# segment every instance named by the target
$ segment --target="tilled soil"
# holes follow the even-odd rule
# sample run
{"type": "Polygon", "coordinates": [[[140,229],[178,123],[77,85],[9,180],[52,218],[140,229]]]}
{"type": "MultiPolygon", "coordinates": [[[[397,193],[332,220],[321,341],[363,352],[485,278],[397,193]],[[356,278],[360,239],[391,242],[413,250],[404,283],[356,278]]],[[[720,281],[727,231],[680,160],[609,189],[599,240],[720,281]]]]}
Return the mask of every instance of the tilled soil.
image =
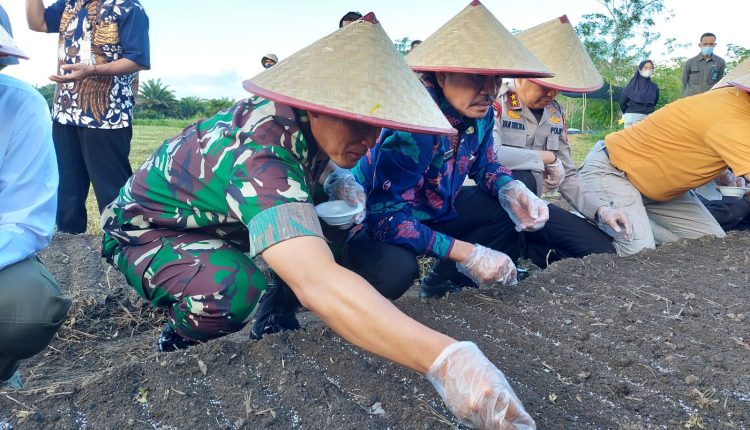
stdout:
{"type": "MultiPolygon", "coordinates": [[[[503,370],[540,429],[640,429],[645,428],[750,429],[750,233],[674,243],[627,258],[596,256],[556,263],[513,287],[471,290],[440,300],[421,301],[413,294],[395,302],[401,310],[427,325],[462,340],[472,340],[503,370]]],[[[259,342],[248,341],[246,331],[175,353],[157,354],[153,345],[166,319],[160,311],[150,309],[99,256],[99,237],[62,235],[41,255],[68,295],[76,299],[69,320],[46,351],[23,364],[26,388],[16,392],[0,390],[0,429],[96,429],[111,428],[200,429],[204,428],[401,429],[449,428],[458,426],[424,377],[370,355],[342,341],[309,312],[301,315],[304,331],[270,336],[259,342]]]]}

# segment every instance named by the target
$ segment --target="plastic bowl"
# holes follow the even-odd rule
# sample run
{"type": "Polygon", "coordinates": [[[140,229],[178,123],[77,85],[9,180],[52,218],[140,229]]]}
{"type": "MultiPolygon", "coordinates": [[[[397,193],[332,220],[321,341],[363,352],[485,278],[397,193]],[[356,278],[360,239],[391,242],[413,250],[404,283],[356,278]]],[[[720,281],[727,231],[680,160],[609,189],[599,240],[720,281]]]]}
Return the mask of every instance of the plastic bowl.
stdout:
{"type": "Polygon", "coordinates": [[[750,193],[750,188],[741,187],[721,186],[716,187],[723,196],[738,197],[743,197],[745,194],[750,193]]]}
{"type": "Polygon", "coordinates": [[[351,206],[346,201],[340,200],[335,200],[322,203],[316,206],[316,214],[330,226],[340,226],[351,222],[353,217],[364,210],[363,205],[351,206]]]}

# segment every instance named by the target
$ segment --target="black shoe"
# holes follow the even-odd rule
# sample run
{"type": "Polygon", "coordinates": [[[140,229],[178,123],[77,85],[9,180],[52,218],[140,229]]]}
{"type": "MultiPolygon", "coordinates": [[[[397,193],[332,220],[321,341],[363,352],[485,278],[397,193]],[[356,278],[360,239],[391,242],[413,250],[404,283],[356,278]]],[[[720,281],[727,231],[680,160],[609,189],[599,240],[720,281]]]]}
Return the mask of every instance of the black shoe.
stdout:
{"type": "Polygon", "coordinates": [[[265,335],[288,330],[297,330],[301,328],[295,314],[297,309],[300,305],[299,301],[289,287],[278,278],[274,277],[268,284],[266,294],[262,297],[253,327],[250,335],[251,339],[259,340],[265,335]]]}
{"type": "Polygon", "coordinates": [[[157,341],[157,348],[159,352],[172,352],[178,350],[185,349],[191,346],[199,343],[199,342],[187,339],[178,334],[168,323],[157,341]]]}
{"type": "Polygon", "coordinates": [[[463,287],[451,280],[445,278],[430,271],[427,275],[421,279],[421,288],[419,294],[419,298],[439,298],[444,296],[449,293],[455,293],[461,291],[463,287]]]}
{"type": "Polygon", "coordinates": [[[516,268],[517,272],[517,281],[520,282],[530,276],[530,272],[527,270],[523,268],[519,267],[516,268]]]}

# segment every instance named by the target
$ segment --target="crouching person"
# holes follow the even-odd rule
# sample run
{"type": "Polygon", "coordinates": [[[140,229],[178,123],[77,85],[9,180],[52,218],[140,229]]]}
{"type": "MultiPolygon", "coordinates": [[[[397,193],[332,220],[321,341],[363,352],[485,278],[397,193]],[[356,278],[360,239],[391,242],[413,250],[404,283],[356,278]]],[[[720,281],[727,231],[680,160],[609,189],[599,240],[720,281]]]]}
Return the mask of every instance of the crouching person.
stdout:
{"type": "Polygon", "coordinates": [[[437,297],[479,284],[514,284],[517,278],[515,263],[522,254],[521,231],[541,230],[548,218],[547,205],[512,176],[510,171],[494,159],[492,130],[493,124],[492,103],[498,92],[502,76],[550,76],[546,68],[517,41],[482,4],[473,2],[426,40],[405,59],[412,69],[419,72],[424,85],[445,117],[460,133],[455,137],[437,136],[416,132],[409,133],[386,128],[375,146],[353,171],[368,193],[366,227],[357,232],[348,243],[343,255],[343,262],[370,282],[386,297],[394,300],[404,294],[419,275],[417,256],[425,254],[438,260],[421,282],[420,297],[437,297]],[[467,176],[474,180],[478,186],[463,186],[467,176]]]}
{"type": "MultiPolygon", "coordinates": [[[[566,257],[582,257],[590,254],[615,252],[612,239],[596,226],[595,222],[621,238],[632,234],[630,222],[624,212],[611,208],[609,202],[581,183],[568,142],[565,113],[555,98],[560,91],[581,92],[593,91],[601,87],[603,81],[566,16],[562,16],[519,33],[516,37],[556,75],[552,78],[525,78],[515,79],[502,86],[496,107],[497,115],[493,132],[495,149],[499,161],[513,171],[513,175],[538,194],[557,191],[585,218],[573,214],[553,204],[549,204],[550,218],[544,229],[526,237],[527,244],[538,242],[558,245],[554,251],[566,257]]],[[[528,246],[531,260],[538,264],[550,257],[538,253],[540,247],[528,246]]]]}
{"type": "Polygon", "coordinates": [[[710,91],[672,102],[631,127],[606,136],[604,141],[599,141],[588,155],[581,170],[582,182],[607,199],[627,214],[633,222],[633,241],[614,240],[619,254],[634,254],[645,248],[654,248],[656,244],[711,235],[724,238],[725,233],[717,221],[691,190],[709,183],[730,168],[734,175],[750,179],[750,62],[746,59],[710,91]]]}
{"type": "MultiPolygon", "coordinates": [[[[345,339],[371,352],[426,375],[449,407],[462,421],[485,429],[517,424],[521,429],[535,426],[499,370],[470,342],[459,342],[422,325],[403,314],[362,278],[336,263],[326,243],[313,204],[313,191],[329,161],[345,168],[352,167],[374,142],[382,125],[451,135],[454,131],[415,78],[372,13],[362,19],[335,32],[245,82],[245,88],[256,96],[239,102],[231,108],[184,130],[182,134],[165,142],[135,174],[103,213],[104,253],[138,293],[155,306],[167,308],[170,320],[157,344],[161,351],[169,351],[239,331],[250,321],[269,285],[251,258],[261,255],[274,273],[302,303],[345,339]],[[363,46],[368,49],[350,50],[349,46],[363,46]]],[[[352,187],[328,185],[335,198],[345,199],[352,187]]]]}
{"type": "MultiPolygon", "coordinates": [[[[62,296],[56,281],[35,254],[49,244],[54,231],[58,174],[51,132],[51,121],[46,102],[34,88],[14,78],[0,73],[0,179],[0,390],[7,387],[18,389],[22,387],[19,366],[21,360],[32,357],[47,346],[65,319],[71,302],[62,296]]],[[[16,46],[8,32],[0,24],[0,58],[4,58],[0,70],[11,62],[6,60],[12,57],[27,58],[16,46]]],[[[0,18],[4,18],[4,12],[0,7],[0,18]]]]}

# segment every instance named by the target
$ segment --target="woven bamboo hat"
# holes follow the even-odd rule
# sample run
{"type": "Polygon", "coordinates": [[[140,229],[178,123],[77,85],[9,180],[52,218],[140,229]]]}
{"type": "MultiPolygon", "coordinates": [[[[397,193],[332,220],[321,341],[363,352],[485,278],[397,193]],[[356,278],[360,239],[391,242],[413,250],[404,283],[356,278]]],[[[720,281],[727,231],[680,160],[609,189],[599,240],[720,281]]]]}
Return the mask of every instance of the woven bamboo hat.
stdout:
{"type": "Polygon", "coordinates": [[[712,89],[715,89],[727,86],[733,86],[741,89],[747,92],[750,92],[750,58],[745,60],[737,66],[715,85],[712,89]]]}
{"type": "Polygon", "coordinates": [[[528,29],[517,34],[516,37],[556,75],[552,78],[530,79],[541,85],[562,91],[584,93],[595,91],[603,86],[603,78],[597,70],[566,15],[559,17],[528,29]]]}
{"type": "Polygon", "coordinates": [[[18,47],[13,39],[3,26],[0,26],[0,57],[5,56],[18,57],[16,58],[28,59],[28,56],[18,47]]]}
{"type": "Polygon", "coordinates": [[[481,2],[475,0],[410,52],[406,57],[406,61],[413,70],[470,73],[489,75],[501,75],[507,77],[548,77],[553,75],[548,68],[514,37],[481,2]]]}
{"type": "Polygon", "coordinates": [[[456,133],[414,73],[410,70],[373,14],[369,13],[359,20],[338,30],[301,50],[254,77],[244,82],[244,88],[251,93],[285,104],[306,110],[328,114],[377,126],[419,133],[452,134],[456,133]]]}

